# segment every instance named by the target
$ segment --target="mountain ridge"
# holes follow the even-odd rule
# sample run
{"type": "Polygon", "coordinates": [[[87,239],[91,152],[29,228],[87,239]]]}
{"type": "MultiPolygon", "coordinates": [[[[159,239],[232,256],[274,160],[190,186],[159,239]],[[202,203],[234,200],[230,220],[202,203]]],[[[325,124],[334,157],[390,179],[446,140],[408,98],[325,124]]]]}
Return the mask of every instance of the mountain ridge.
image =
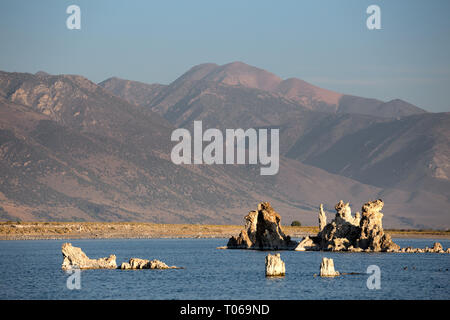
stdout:
{"type": "MultiPolygon", "coordinates": [[[[163,90],[154,93],[154,101],[136,101],[140,104],[149,107],[162,115],[167,111],[168,107],[164,103],[164,99],[167,99],[167,92],[173,92],[174,88],[179,88],[188,83],[198,82],[206,82],[233,87],[241,87],[257,89],[282,97],[310,110],[335,113],[355,113],[372,115],[380,117],[398,117],[421,113],[425,113],[426,111],[400,99],[396,99],[386,102],[377,99],[365,98],[336,92],[316,86],[298,78],[289,78],[284,80],[271,72],[237,61],[230,63],[222,65],[211,63],[200,64],[191,68],[176,79],[163,90]]],[[[114,85],[109,83],[107,79],[98,84],[102,86],[108,86],[111,91],[115,90],[114,85]]],[[[119,96],[124,97],[124,92],[119,96]]]]}
{"type": "MultiPolygon", "coordinates": [[[[192,223],[241,223],[243,213],[253,208],[256,202],[268,200],[282,212],[285,224],[296,218],[307,224],[315,224],[318,204],[323,203],[330,214],[334,203],[341,199],[351,202],[356,212],[365,201],[379,197],[386,199],[386,207],[390,212],[385,222],[392,226],[413,228],[442,226],[447,220],[445,210],[449,200],[444,195],[423,190],[412,190],[387,187],[381,188],[326,171],[315,164],[306,164],[284,155],[312,129],[320,131],[323,122],[332,121],[336,129],[332,135],[340,138],[330,142],[328,149],[351,134],[377,123],[393,122],[390,118],[356,114],[344,114],[313,111],[275,93],[255,88],[199,80],[191,81],[185,80],[163,87],[152,99],[164,96],[175,100],[174,104],[167,103],[166,118],[159,114],[156,109],[117,97],[127,90],[115,94],[81,76],[9,73],[0,71],[0,219],[18,218],[28,220],[138,221],[192,223]],[[170,162],[170,133],[181,124],[189,125],[195,119],[202,119],[205,126],[252,127],[280,126],[281,140],[287,142],[280,158],[280,173],[274,177],[261,177],[257,166],[177,166],[170,162]],[[182,94],[173,95],[168,88],[180,90],[182,94]],[[360,124],[354,129],[352,123],[360,124]]],[[[134,81],[127,84],[132,93],[134,81]]],[[[135,90],[149,88],[145,84],[135,90]]],[[[311,150],[311,156],[321,153],[311,150]]],[[[445,164],[445,157],[439,161],[445,164]]]]}

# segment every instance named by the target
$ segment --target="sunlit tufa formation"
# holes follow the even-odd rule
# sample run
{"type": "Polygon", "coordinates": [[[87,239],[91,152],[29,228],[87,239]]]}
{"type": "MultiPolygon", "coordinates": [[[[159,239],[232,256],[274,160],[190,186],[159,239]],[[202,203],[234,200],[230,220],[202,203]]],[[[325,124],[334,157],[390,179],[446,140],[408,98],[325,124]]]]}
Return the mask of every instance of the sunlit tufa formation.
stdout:
{"type": "Polygon", "coordinates": [[[384,232],[382,224],[383,213],[381,211],[384,205],[383,200],[379,199],[374,201],[369,201],[362,206],[361,213],[357,212],[353,217],[349,203],[340,200],[335,206],[336,213],[333,220],[327,224],[327,218],[322,204],[320,205],[318,214],[319,232],[314,236],[306,236],[300,242],[292,241],[290,237],[284,234],[281,228],[281,216],[266,202],[261,202],[258,206],[258,210],[252,211],[245,217],[246,223],[245,228],[239,235],[230,238],[226,247],[219,247],[230,249],[286,250],[307,251],[338,251],[361,252],[415,252],[450,253],[450,249],[444,250],[440,244],[436,243],[433,248],[418,249],[412,248],[400,248],[392,239],[390,235],[384,232]]]}
{"type": "Polygon", "coordinates": [[[163,262],[156,259],[152,260],[149,260],[137,258],[131,258],[128,263],[124,261],[121,265],[120,269],[124,270],[133,269],[176,269],[179,267],[173,266],[169,266],[167,265],[163,262]]]}
{"type": "Polygon", "coordinates": [[[450,248],[447,248],[447,250],[444,250],[442,246],[439,242],[435,242],[432,248],[427,247],[423,249],[419,248],[408,247],[400,249],[400,252],[405,253],[450,253],[450,248]]]}
{"type": "Polygon", "coordinates": [[[284,276],[285,274],[285,263],[282,261],[279,253],[273,255],[272,254],[268,254],[265,259],[265,263],[266,271],[265,273],[267,277],[274,276],[284,276]]]}
{"type": "Polygon", "coordinates": [[[341,200],[335,206],[336,213],[335,217],[330,223],[326,224],[326,217],[321,204],[319,211],[319,233],[314,237],[305,237],[294,250],[301,251],[312,251],[316,250],[337,251],[350,251],[354,252],[365,251],[372,251],[377,252],[381,251],[390,252],[396,252],[401,248],[391,240],[390,235],[384,233],[382,225],[382,220],[383,214],[380,212],[384,205],[382,200],[370,201],[364,204],[362,208],[362,216],[357,212],[353,218],[349,203],[345,203],[341,200]]]}
{"type": "Polygon", "coordinates": [[[333,277],[338,276],[341,274],[337,271],[335,271],[334,267],[334,263],[333,259],[329,258],[323,257],[320,268],[320,276],[323,277],[333,277]]]}
{"type": "Polygon", "coordinates": [[[319,213],[318,220],[319,218],[319,233],[323,232],[322,231],[325,227],[327,223],[327,218],[325,213],[323,209],[323,204],[320,204],[319,213]]]}
{"type": "Polygon", "coordinates": [[[390,235],[385,233],[382,226],[382,220],[383,214],[380,212],[384,205],[383,200],[376,200],[365,204],[362,208],[362,215],[360,223],[359,223],[361,231],[356,243],[355,248],[368,249],[372,251],[386,251],[390,252],[400,250],[399,246],[393,242],[390,235]]]}
{"type": "Polygon", "coordinates": [[[62,246],[62,252],[63,258],[62,269],[69,270],[73,268],[86,269],[113,269],[117,268],[115,255],[111,255],[107,258],[92,259],[88,258],[86,254],[80,248],[72,246],[71,243],[64,243],[62,246]]]}
{"type": "Polygon", "coordinates": [[[269,202],[260,202],[258,206],[257,210],[251,211],[245,218],[246,222],[245,229],[241,231],[238,237],[233,236],[228,240],[227,248],[232,249],[246,249],[269,250],[290,250],[294,249],[297,243],[291,240],[291,238],[283,233],[280,222],[281,222],[281,217],[271,206],[269,202]]]}

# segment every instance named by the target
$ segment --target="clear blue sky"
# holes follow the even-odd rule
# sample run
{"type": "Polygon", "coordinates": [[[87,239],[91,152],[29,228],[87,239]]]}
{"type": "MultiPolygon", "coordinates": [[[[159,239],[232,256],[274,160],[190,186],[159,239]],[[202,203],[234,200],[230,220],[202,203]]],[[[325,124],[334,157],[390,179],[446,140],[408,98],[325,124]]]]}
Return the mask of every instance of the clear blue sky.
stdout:
{"type": "Polygon", "coordinates": [[[386,100],[400,98],[431,111],[450,111],[450,1],[444,0],[423,1],[405,0],[388,1],[372,0],[323,1],[313,0],[272,1],[260,0],[115,1],[111,0],[80,1],[46,0],[40,1],[4,0],[0,2],[0,69],[5,71],[34,72],[41,70],[54,74],[80,74],[96,82],[114,76],[151,83],[169,83],[194,65],[207,62],[222,64],[234,61],[241,61],[270,71],[284,78],[297,77],[322,87],[345,93],[386,100]],[[371,3],[381,6],[381,30],[370,31],[366,27],[366,9],[371,3]],[[71,3],[81,7],[81,30],[67,30],[66,25],[66,9],[71,3]]]}

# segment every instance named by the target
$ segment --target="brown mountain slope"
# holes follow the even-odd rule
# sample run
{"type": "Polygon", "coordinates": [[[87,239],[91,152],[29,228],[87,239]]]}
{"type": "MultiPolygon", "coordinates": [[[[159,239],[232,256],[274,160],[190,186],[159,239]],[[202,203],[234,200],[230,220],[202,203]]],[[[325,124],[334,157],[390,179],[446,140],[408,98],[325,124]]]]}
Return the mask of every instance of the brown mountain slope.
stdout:
{"type": "MultiPolygon", "coordinates": [[[[97,140],[34,114],[19,117],[36,125],[28,127],[28,134],[20,129],[15,136],[3,121],[1,125],[0,136],[1,159],[0,164],[2,218],[8,220],[16,219],[31,220],[138,221],[193,223],[241,223],[242,213],[252,209],[257,201],[270,200],[282,213],[285,224],[296,219],[311,225],[316,223],[317,204],[323,202],[330,212],[336,199],[345,199],[351,202],[355,212],[366,199],[380,197],[389,197],[389,217],[384,221],[388,226],[405,227],[438,226],[442,221],[439,215],[421,216],[416,213],[424,209],[423,195],[410,200],[405,192],[395,190],[383,195],[383,190],[356,182],[295,161],[282,158],[279,174],[273,177],[259,176],[259,168],[252,166],[219,166],[181,167],[156,159],[141,159],[137,152],[111,141],[97,140]],[[409,209],[405,215],[405,206],[409,209]]],[[[429,198],[438,204],[441,200],[430,194],[429,198]]],[[[1,106],[2,113],[9,107],[1,106]]]]}
{"type": "MultiPolygon", "coordinates": [[[[288,156],[322,168],[328,171],[349,177],[370,184],[382,187],[399,188],[412,191],[425,190],[450,197],[450,113],[437,113],[409,116],[397,120],[383,121],[375,121],[367,120],[358,131],[353,127],[345,128],[342,121],[336,121],[332,124],[328,123],[328,130],[321,130],[312,131],[298,139],[291,149],[287,152],[288,156]],[[325,141],[321,148],[315,148],[317,141],[325,141]],[[344,131],[346,134],[337,134],[335,128],[344,131]]],[[[352,122],[361,124],[361,120],[352,122]]]]}
{"type": "Polygon", "coordinates": [[[203,81],[185,82],[167,87],[167,96],[158,96],[163,99],[150,109],[161,114],[174,125],[184,127],[190,127],[194,120],[202,120],[209,126],[218,128],[251,127],[268,126],[280,123],[284,117],[297,113],[303,108],[290,100],[282,98],[272,93],[257,89],[238,86],[231,86],[203,81]]]}
{"type": "Polygon", "coordinates": [[[98,84],[100,86],[111,92],[115,95],[131,103],[136,105],[140,105],[144,106],[150,104],[155,97],[165,86],[160,84],[148,84],[136,81],[126,80],[115,77],[111,77],[98,84]]]}
{"type": "Polygon", "coordinates": [[[279,83],[275,91],[282,95],[314,110],[329,112],[336,112],[340,100],[343,95],[339,93],[317,87],[305,81],[295,78],[290,78],[279,83]]]}
{"type": "Polygon", "coordinates": [[[0,96],[12,103],[26,106],[44,115],[62,125],[70,127],[80,132],[91,133],[118,140],[123,143],[133,141],[146,140],[146,148],[150,153],[155,151],[168,150],[170,146],[163,142],[157,137],[170,135],[172,128],[169,123],[157,115],[145,108],[127,103],[110,92],[102,88],[83,77],[74,75],[48,76],[39,76],[23,73],[12,73],[0,72],[0,96]],[[130,122],[134,123],[130,127],[130,122]]]}

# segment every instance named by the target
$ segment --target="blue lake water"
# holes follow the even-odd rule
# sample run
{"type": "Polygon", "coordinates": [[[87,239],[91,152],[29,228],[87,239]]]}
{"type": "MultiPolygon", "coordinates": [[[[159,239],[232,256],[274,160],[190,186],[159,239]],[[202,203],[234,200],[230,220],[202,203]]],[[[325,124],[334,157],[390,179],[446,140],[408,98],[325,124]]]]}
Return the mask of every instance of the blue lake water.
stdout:
{"type": "MultiPolygon", "coordinates": [[[[264,262],[268,252],[248,250],[219,250],[215,247],[226,245],[227,239],[143,239],[135,240],[116,239],[112,240],[64,240],[0,241],[0,299],[450,299],[450,255],[426,253],[421,254],[403,253],[347,253],[279,251],[286,264],[286,276],[282,278],[266,278],[264,262]],[[69,290],[66,285],[68,274],[61,269],[62,258],[61,246],[65,241],[81,248],[92,259],[116,254],[118,265],[132,257],[161,260],[168,264],[185,267],[179,270],[81,270],[81,290],[69,290]],[[313,277],[318,274],[322,257],[333,258],[336,270],[343,272],[362,272],[358,275],[346,275],[333,278],[313,277]],[[368,290],[366,283],[369,276],[366,272],[368,265],[378,265],[381,271],[381,290],[368,290]]],[[[431,247],[435,239],[394,239],[400,246],[431,247]]],[[[450,246],[450,240],[437,240],[446,248],[450,246]]]]}

